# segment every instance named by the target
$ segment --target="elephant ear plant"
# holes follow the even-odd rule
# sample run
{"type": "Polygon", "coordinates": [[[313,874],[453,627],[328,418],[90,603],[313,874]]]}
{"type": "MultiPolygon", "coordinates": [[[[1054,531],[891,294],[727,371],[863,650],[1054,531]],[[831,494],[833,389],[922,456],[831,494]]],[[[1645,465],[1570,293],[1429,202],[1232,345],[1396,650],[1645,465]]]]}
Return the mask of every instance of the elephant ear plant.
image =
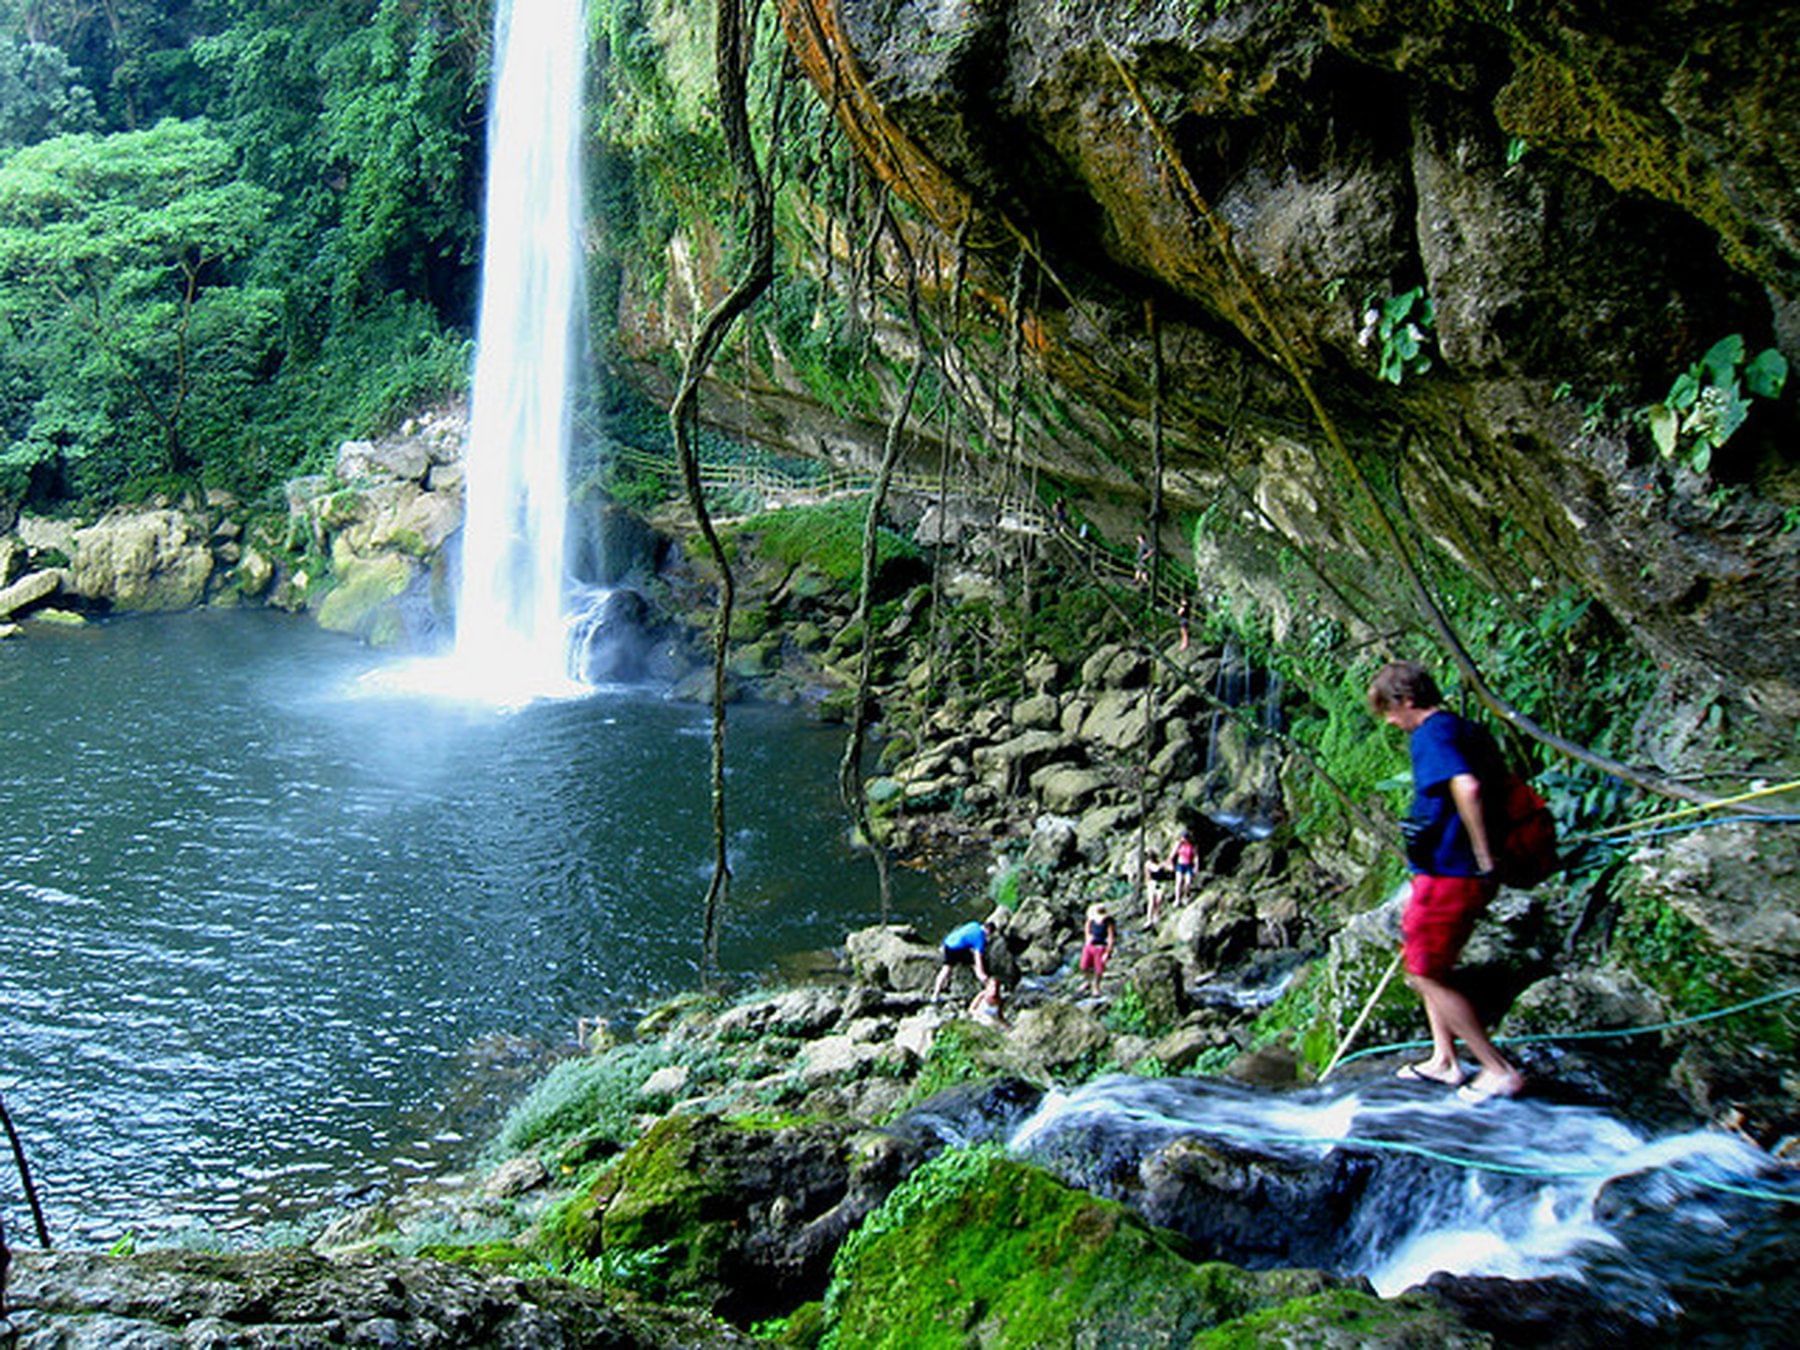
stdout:
{"type": "Polygon", "coordinates": [[[1646,408],[1646,415],[1653,439],[1665,460],[1681,458],[1697,474],[1707,473],[1714,451],[1723,446],[1748,417],[1755,397],[1773,399],[1782,394],[1789,366],[1782,354],[1771,346],[1749,359],[1743,336],[1733,333],[1715,343],[1699,361],[1677,376],[1664,400],[1646,408]]]}

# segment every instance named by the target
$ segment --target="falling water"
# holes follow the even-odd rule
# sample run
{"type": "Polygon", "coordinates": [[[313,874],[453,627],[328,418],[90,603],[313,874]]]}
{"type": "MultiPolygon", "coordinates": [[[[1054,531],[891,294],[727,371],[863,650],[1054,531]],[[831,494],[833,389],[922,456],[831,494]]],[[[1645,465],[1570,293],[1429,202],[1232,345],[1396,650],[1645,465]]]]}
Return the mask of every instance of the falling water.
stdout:
{"type": "Polygon", "coordinates": [[[482,287],[466,473],[466,516],[454,662],[463,683],[489,697],[531,697],[569,691],[564,615],[567,454],[571,422],[569,394],[581,301],[580,136],[585,27],[582,0],[504,0],[498,19],[495,77],[491,105],[482,287]]]}

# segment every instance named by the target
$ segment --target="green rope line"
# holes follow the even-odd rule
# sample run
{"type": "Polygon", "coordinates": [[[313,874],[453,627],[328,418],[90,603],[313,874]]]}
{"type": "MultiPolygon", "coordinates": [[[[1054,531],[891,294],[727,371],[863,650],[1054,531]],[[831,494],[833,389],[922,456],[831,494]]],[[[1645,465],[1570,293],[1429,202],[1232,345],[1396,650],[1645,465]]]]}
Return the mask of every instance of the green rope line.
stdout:
{"type": "MultiPolygon", "coordinates": [[[[1579,1040],[1611,1039],[1662,1032],[1726,1017],[1800,995],[1800,985],[1748,1000],[1729,1007],[1686,1017],[1633,1028],[1513,1035],[1493,1038],[1496,1045],[1512,1045],[1579,1040]]],[[[1344,1064],[1377,1054],[1432,1047],[1431,1040],[1410,1040],[1371,1047],[1343,1056],[1339,1063],[1344,1064]]]]}
{"type": "MultiPolygon", "coordinates": [[[[1207,1133],[1250,1142],[1285,1144],[1304,1147],[1348,1147],[1407,1154],[1469,1170],[1540,1180],[1594,1180],[1616,1175],[1610,1169],[1533,1167],[1450,1153],[1405,1141],[1350,1137],[1328,1137],[1266,1133],[1241,1127],[1217,1125],[1205,1127],[1207,1133]]],[[[1677,1167],[1664,1165],[1643,1170],[1662,1171],[1674,1178],[1702,1187],[1747,1198],[1784,1204],[1800,1204],[1800,1192],[1786,1192],[1714,1180],[1677,1167]]]]}

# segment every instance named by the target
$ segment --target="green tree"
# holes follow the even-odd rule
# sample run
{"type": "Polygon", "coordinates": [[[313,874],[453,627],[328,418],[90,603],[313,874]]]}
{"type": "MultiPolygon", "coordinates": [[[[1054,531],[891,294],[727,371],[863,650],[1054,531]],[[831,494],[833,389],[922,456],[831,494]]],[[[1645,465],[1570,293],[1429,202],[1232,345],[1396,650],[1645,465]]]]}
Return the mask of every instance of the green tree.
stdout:
{"type": "Polygon", "coordinates": [[[116,470],[188,473],[199,466],[201,450],[186,435],[191,405],[197,397],[216,405],[233,387],[241,391],[271,359],[279,297],[265,290],[234,286],[233,266],[254,250],[263,231],[273,194],[237,178],[232,150],[204,123],[170,121],[141,132],[64,136],[19,150],[0,165],[0,316],[12,337],[13,353],[34,376],[35,392],[1,460],[16,467],[100,457],[116,470]],[[148,430],[161,455],[146,465],[132,444],[148,430]]]}

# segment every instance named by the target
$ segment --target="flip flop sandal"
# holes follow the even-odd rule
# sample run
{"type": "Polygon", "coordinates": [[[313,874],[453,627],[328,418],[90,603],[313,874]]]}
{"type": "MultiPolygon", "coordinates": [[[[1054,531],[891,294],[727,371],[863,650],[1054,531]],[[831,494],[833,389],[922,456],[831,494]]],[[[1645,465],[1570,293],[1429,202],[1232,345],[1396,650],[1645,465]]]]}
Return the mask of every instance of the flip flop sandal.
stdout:
{"type": "Polygon", "coordinates": [[[1430,1083],[1447,1088],[1459,1088],[1468,1080],[1460,1075],[1454,1078],[1442,1078],[1423,1072],[1417,1064],[1408,1063],[1395,1072],[1394,1077],[1401,1081],[1409,1082],[1430,1083]]]}

